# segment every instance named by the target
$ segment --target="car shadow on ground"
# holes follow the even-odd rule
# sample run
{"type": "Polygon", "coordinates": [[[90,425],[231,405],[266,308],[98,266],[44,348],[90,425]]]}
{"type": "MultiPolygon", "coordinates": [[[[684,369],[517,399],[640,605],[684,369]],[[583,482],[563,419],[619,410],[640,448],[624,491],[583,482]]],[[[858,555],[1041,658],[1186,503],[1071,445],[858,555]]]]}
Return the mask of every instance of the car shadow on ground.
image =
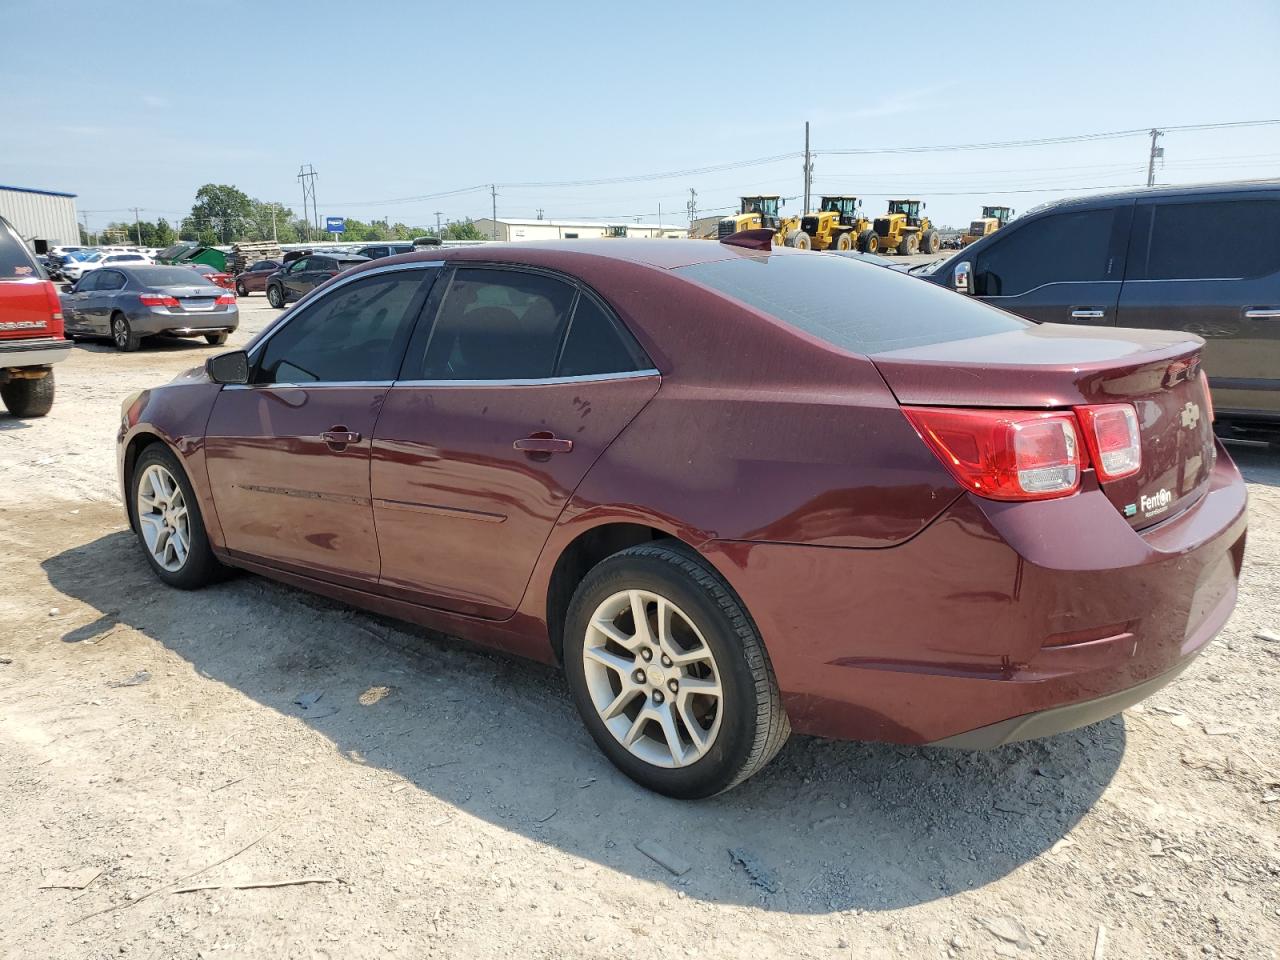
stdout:
{"type": "Polygon", "coordinates": [[[983,753],[795,738],[765,771],[726,795],[693,804],[651,795],[614,771],[585,734],[557,670],[495,655],[247,574],[197,593],[170,590],[155,581],[130,532],[119,531],[57,554],[42,564],[53,586],[101,611],[98,620],[68,632],[63,641],[77,644],[126,623],[190,662],[198,672],[279,713],[301,718],[326,737],[349,763],[382,768],[461,811],[572,855],[710,902],[740,903],[794,913],[895,909],[982,887],[1045,853],[1090,810],[1114,775],[1125,751],[1125,727],[1118,718],[1073,733],[983,753]],[[677,877],[640,853],[634,844],[648,838],[691,865],[677,877]],[[306,710],[294,702],[316,692],[322,697],[306,710]]]}
{"type": "MultiPolygon", "coordinates": [[[[210,349],[227,349],[211,347],[203,338],[192,338],[157,335],[143,337],[139,350],[143,352],[180,352],[210,349]]],[[[100,339],[78,339],[75,347],[96,353],[116,353],[120,352],[109,339],[104,337],[100,339]]]]}

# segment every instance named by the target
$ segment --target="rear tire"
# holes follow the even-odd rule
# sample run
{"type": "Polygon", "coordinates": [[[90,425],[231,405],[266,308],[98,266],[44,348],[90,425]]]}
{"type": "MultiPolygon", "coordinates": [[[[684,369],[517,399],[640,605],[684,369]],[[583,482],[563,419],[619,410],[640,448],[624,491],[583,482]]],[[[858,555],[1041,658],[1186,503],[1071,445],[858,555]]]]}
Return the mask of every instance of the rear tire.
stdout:
{"type": "Polygon", "coordinates": [[[938,235],[936,230],[931,229],[923,235],[920,245],[920,252],[927,254],[934,254],[939,248],[939,242],[938,235]]]}
{"type": "Polygon", "coordinates": [[[835,250],[848,251],[853,249],[855,245],[852,233],[847,231],[839,234],[832,246],[835,250]]]}
{"type": "Polygon", "coordinates": [[[804,230],[797,230],[792,245],[797,249],[807,250],[811,249],[812,244],[809,236],[804,230]]]}
{"type": "Polygon", "coordinates": [[[205,334],[205,339],[210,345],[217,346],[226,345],[229,335],[226,331],[221,333],[209,334],[205,334]]]}
{"type": "Polygon", "coordinates": [[[51,408],[55,393],[54,373],[51,369],[44,377],[37,379],[14,379],[0,386],[0,397],[3,401],[4,405],[13,416],[21,418],[32,418],[45,416],[51,408]]]}
{"type": "Polygon", "coordinates": [[[139,349],[141,342],[141,336],[132,330],[127,317],[121,313],[112,314],[111,323],[111,333],[112,341],[116,348],[123,352],[132,352],[139,349]]]}
{"type": "Polygon", "coordinates": [[[248,296],[249,294],[242,281],[236,281],[235,290],[238,297],[244,298],[248,296]]]}
{"type": "Polygon", "coordinates": [[[280,309],[284,307],[285,303],[283,292],[279,286],[272,285],[267,288],[267,298],[271,306],[276,309],[280,309]]]}
{"type": "Polygon", "coordinates": [[[877,253],[879,249],[879,239],[873,228],[868,228],[862,232],[859,238],[858,245],[858,249],[863,252],[873,254],[877,253]]]}
{"type": "Polygon", "coordinates": [[[175,455],[160,442],[145,448],[133,469],[128,493],[131,523],[153,572],[165,583],[179,589],[197,589],[225,578],[229,571],[213,555],[205,530],[198,502],[185,471],[175,455]],[[179,551],[172,541],[183,543],[183,549],[179,551]],[[174,528],[172,533],[165,533],[169,525],[174,528]]]}
{"type": "Polygon", "coordinates": [[[897,252],[900,255],[907,256],[912,255],[917,252],[918,246],[918,236],[914,233],[908,233],[903,236],[898,245],[897,252]]]}
{"type": "Polygon", "coordinates": [[[623,773],[647,789],[681,799],[702,799],[732,788],[763,768],[781,748],[791,733],[773,670],[755,624],[733,591],[697,553],[671,541],[640,545],[612,555],[590,571],[575,591],[566,620],[563,649],[566,676],[583,722],[601,750],[623,773]],[[638,629],[632,610],[644,610],[644,628],[638,629]],[[659,628],[659,610],[668,611],[665,628],[659,628]]]}

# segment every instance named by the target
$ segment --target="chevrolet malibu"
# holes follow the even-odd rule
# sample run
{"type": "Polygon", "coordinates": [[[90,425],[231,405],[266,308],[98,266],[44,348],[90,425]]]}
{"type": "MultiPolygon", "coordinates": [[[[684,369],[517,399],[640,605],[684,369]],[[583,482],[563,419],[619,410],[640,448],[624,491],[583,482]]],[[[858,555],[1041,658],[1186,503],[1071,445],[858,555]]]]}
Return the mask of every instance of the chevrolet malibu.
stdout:
{"type": "Polygon", "coordinates": [[[311,292],[247,346],[126,401],[117,440],[129,521],[156,576],[175,588],[200,588],[236,567],[563,668],[586,729],[613,763],[645,787],[680,798],[701,798],[728,789],[764,767],[793,731],[829,737],[983,748],[1094,723],[1147,696],[1185,669],[1230,616],[1245,546],[1246,490],[1226,451],[1214,440],[1197,336],[1149,330],[1093,329],[1030,322],[918,280],[840,256],[770,248],[766,231],[721,241],[594,241],[490,245],[404,255],[352,268],[311,292]]]}

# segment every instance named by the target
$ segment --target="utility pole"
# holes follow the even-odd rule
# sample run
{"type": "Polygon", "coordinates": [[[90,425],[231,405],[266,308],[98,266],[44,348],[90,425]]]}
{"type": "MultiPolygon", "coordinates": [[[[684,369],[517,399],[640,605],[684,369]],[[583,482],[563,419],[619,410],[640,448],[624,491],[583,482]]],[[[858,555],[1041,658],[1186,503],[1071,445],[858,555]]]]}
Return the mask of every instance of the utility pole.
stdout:
{"type": "Polygon", "coordinates": [[[91,245],[91,240],[92,236],[89,230],[88,224],[87,213],[82,213],[83,225],[85,236],[85,245],[91,245]]]}
{"type": "Polygon", "coordinates": [[[544,208],[537,208],[536,213],[536,219],[540,220],[544,220],[544,208]]]}
{"type": "Polygon", "coordinates": [[[297,178],[302,183],[303,195],[303,219],[307,224],[305,240],[311,240],[311,223],[308,218],[307,208],[308,200],[311,205],[311,211],[314,218],[314,227],[316,235],[320,234],[318,215],[318,210],[315,199],[315,181],[317,174],[312,164],[303,164],[300,168],[297,178]]]}
{"type": "Polygon", "coordinates": [[[661,202],[659,199],[658,204],[658,236],[661,237],[662,235],[662,211],[661,202]]]}
{"type": "Polygon", "coordinates": [[[279,205],[275,202],[271,202],[272,220],[273,242],[278,248],[277,219],[277,208],[279,205]]]}
{"type": "Polygon", "coordinates": [[[810,211],[811,191],[811,185],[813,166],[810,150],[810,126],[808,121],[805,121],[804,171],[804,196],[802,214],[810,211]]]}
{"type": "Polygon", "coordinates": [[[138,245],[142,247],[142,239],[139,215],[139,208],[131,208],[135,214],[135,225],[138,245]]]}
{"type": "Polygon", "coordinates": [[[442,211],[435,211],[435,215],[437,223],[436,234],[437,238],[442,238],[441,225],[441,221],[442,211]]]}
{"type": "Polygon", "coordinates": [[[497,233],[498,229],[496,213],[496,184],[491,184],[492,212],[492,239],[497,241],[497,233]]]}
{"type": "Polygon", "coordinates": [[[1151,141],[1148,169],[1147,182],[1147,187],[1153,187],[1155,184],[1155,168],[1154,166],[1156,159],[1163,159],[1164,153],[1163,147],[1157,147],[1157,141],[1163,134],[1161,130],[1154,128],[1150,131],[1151,141]]]}
{"type": "Polygon", "coordinates": [[[697,217],[696,190],[690,187],[690,198],[686,205],[690,226],[689,228],[691,235],[695,228],[697,217]]]}

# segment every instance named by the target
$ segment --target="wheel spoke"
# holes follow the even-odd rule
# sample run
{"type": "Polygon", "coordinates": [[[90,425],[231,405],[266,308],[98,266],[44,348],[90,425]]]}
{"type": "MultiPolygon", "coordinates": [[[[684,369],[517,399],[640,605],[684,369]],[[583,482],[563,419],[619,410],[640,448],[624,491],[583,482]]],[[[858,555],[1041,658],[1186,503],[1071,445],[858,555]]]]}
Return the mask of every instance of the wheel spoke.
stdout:
{"type": "Polygon", "coordinates": [[[674,765],[678,767],[684,764],[685,749],[680,736],[671,702],[668,701],[654,711],[661,727],[674,765]]]}
{"type": "Polygon", "coordinates": [[[719,699],[722,695],[721,686],[717,680],[686,677],[680,680],[680,694],[684,697],[695,695],[713,696],[719,699]]]}
{"type": "Polygon", "coordinates": [[[679,717],[689,736],[695,756],[701,756],[706,750],[708,732],[702,728],[693,715],[688,697],[681,697],[677,705],[679,717]]]}
{"type": "Polygon", "coordinates": [[[180,530],[175,530],[171,535],[168,542],[171,544],[178,563],[184,563],[188,552],[188,548],[185,536],[180,530]]]}
{"type": "Polygon", "coordinates": [[[163,523],[160,517],[154,514],[139,514],[138,518],[145,543],[153,555],[157,555],[157,547],[163,527],[163,523]]]}
{"type": "Polygon", "coordinates": [[[609,705],[600,711],[601,718],[609,720],[621,715],[634,698],[641,693],[640,688],[625,682],[622,690],[609,705]]]}
{"type": "Polygon", "coordinates": [[[634,622],[635,634],[635,642],[640,643],[653,643],[647,615],[647,604],[644,595],[639,591],[634,590],[629,592],[629,600],[634,622]]]}
{"type": "Polygon", "coordinates": [[[684,650],[674,645],[669,649],[665,651],[676,666],[686,666],[697,663],[706,662],[713,662],[709,648],[704,643],[700,642],[698,647],[691,650],[684,650]]]}
{"type": "Polygon", "coordinates": [[[608,639],[630,651],[636,651],[642,643],[636,635],[627,635],[611,620],[603,618],[596,618],[591,623],[591,627],[601,633],[608,639]]]}
{"type": "Polygon", "coordinates": [[[634,660],[629,660],[602,647],[586,647],[583,652],[585,658],[592,660],[612,670],[620,676],[625,682],[629,680],[632,671],[636,665],[634,660]]]}
{"type": "Polygon", "coordinates": [[[639,711],[633,721],[631,726],[621,739],[623,744],[629,747],[633,746],[638,739],[644,728],[648,720],[653,718],[649,709],[647,706],[639,711]]]}

